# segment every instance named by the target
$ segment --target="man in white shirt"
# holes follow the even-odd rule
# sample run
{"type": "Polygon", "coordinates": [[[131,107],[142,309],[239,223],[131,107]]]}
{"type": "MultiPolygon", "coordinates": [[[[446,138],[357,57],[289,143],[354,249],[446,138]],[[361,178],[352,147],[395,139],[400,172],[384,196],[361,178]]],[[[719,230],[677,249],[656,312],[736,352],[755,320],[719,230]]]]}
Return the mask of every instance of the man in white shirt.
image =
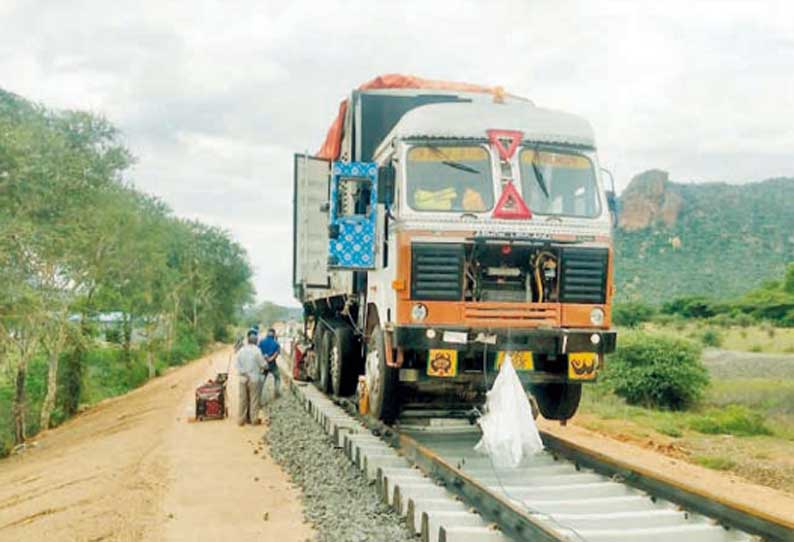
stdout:
{"type": "Polygon", "coordinates": [[[247,333],[247,343],[238,351],[235,366],[238,374],[239,386],[238,425],[242,426],[246,423],[251,423],[257,425],[261,423],[258,417],[260,405],[260,397],[263,379],[262,373],[265,362],[257,345],[258,333],[252,329],[247,333]]]}

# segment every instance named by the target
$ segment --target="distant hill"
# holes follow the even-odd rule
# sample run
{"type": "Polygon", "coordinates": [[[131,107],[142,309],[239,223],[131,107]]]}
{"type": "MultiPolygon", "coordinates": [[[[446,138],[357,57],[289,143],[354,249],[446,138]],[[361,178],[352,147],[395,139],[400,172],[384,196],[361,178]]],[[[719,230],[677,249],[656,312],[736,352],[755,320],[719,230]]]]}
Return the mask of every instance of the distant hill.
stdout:
{"type": "Polygon", "coordinates": [[[636,176],[621,195],[619,227],[616,233],[616,281],[618,301],[633,300],[655,303],[685,295],[704,295],[720,299],[735,297],[769,279],[780,278],[787,262],[794,262],[794,178],[779,178],[741,185],[718,183],[680,184],[669,181],[667,172],[652,170],[636,176]]]}

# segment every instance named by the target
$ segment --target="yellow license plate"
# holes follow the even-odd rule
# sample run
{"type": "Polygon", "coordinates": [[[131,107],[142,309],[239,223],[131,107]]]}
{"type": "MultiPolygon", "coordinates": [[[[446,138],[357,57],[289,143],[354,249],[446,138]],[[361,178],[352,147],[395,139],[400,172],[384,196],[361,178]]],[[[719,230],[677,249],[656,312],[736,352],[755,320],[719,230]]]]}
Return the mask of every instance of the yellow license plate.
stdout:
{"type": "Polygon", "coordinates": [[[518,371],[530,371],[534,370],[533,356],[531,351],[515,351],[509,352],[503,351],[499,351],[497,355],[496,364],[497,369],[501,368],[501,366],[508,353],[509,355],[514,369],[518,371]]]}
{"type": "Polygon", "coordinates": [[[435,377],[453,377],[457,375],[458,355],[458,351],[451,349],[431,349],[428,354],[427,375],[435,377]]]}
{"type": "Polygon", "coordinates": [[[590,380],[595,379],[597,371],[598,361],[598,354],[590,352],[581,352],[579,353],[570,353],[568,356],[568,377],[572,380],[590,380]]]}

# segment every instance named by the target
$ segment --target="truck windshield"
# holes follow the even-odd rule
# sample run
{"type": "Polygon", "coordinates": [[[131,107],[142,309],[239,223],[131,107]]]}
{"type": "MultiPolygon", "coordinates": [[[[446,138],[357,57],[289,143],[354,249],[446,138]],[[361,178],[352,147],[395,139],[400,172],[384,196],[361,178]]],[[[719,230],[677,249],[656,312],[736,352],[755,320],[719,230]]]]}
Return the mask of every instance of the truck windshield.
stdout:
{"type": "Polygon", "coordinates": [[[408,204],[412,209],[420,211],[480,212],[489,211],[493,206],[493,186],[490,156],[487,150],[478,146],[415,146],[408,150],[406,169],[408,204]]]}
{"type": "Polygon", "coordinates": [[[597,183],[592,163],[586,156],[578,153],[559,150],[537,150],[525,147],[520,154],[520,167],[523,197],[532,212],[543,215],[563,215],[588,218],[597,217],[600,213],[600,208],[597,183]]]}

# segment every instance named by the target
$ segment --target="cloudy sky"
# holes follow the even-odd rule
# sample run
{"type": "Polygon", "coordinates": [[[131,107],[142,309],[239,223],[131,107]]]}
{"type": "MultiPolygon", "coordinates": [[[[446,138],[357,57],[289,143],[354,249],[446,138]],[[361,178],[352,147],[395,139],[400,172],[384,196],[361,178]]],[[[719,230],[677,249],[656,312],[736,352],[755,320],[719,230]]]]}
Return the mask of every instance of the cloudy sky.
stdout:
{"type": "Polygon", "coordinates": [[[377,74],[393,72],[503,86],[510,92],[530,97],[538,104],[586,115],[594,125],[603,163],[614,171],[619,189],[644,168],[665,168],[680,182],[726,181],[743,182],[794,173],[794,3],[789,1],[642,0],[562,1],[271,1],[138,0],[132,1],[0,0],[0,87],[54,107],[91,109],[119,125],[138,160],[132,175],[138,188],[161,196],[179,214],[225,227],[251,252],[259,297],[290,304],[292,153],[317,150],[340,101],[351,88],[377,74]]]}

